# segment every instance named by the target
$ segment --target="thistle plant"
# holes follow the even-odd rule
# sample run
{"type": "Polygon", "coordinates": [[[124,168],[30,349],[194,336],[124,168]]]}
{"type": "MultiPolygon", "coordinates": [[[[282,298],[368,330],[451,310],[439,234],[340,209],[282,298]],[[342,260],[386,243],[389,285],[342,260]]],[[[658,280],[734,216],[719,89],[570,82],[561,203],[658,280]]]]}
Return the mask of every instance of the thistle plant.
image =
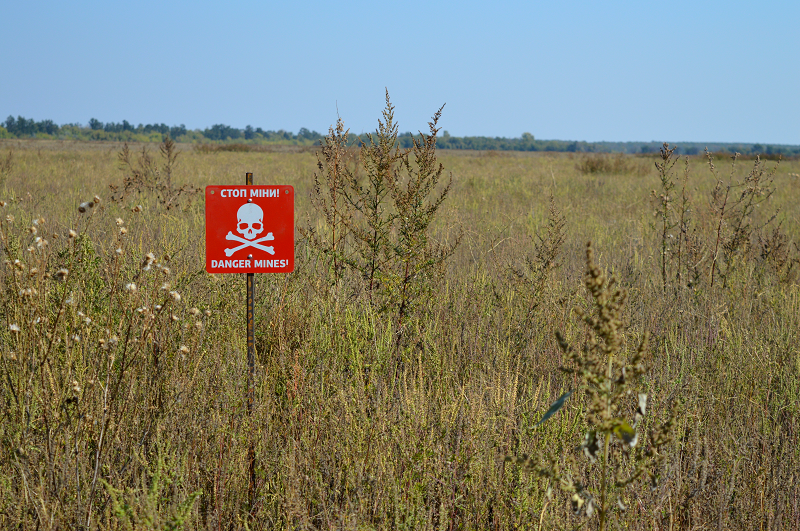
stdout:
{"type": "MultiPolygon", "coordinates": [[[[5,323],[0,331],[0,390],[5,398],[3,414],[5,422],[0,433],[1,461],[9,463],[25,481],[14,485],[21,496],[30,488],[57,502],[72,528],[94,528],[96,521],[103,518],[105,501],[101,488],[118,456],[139,448],[146,452],[155,439],[167,412],[176,405],[183,390],[175,387],[174,380],[194,362],[190,355],[201,351],[203,336],[197,309],[185,312],[180,293],[170,285],[166,256],[160,260],[148,252],[137,268],[138,257],[129,248],[128,228],[122,218],[115,219],[106,251],[86,236],[87,228],[101,207],[99,195],[79,205],[73,228],[65,232],[39,216],[26,228],[10,213],[0,224],[0,249],[4,255],[0,268],[0,308],[5,323]],[[67,450],[75,458],[60,460],[58,469],[54,465],[53,452],[67,450]],[[188,329],[192,320],[196,331],[188,329]]],[[[14,516],[24,523],[28,516],[23,513],[14,516]]]]}
{"type": "MultiPolygon", "coordinates": [[[[526,456],[506,459],[557,484],[569,497],[574,513],[591,517],[597,514],[599,529],[605,530],[615,508],[625,511],[624,490],[646,476],[652,487],[656,487],[664,456],[660,449],[670,441],[674,415],[649,433],[646,448],[640,448],[638,431],[647,409],[648,395],[636,389],[646,371],[647,333],[632,354],[625,351],[623,332],[623,312],[627,294],[595,264],[591,242],[587,247],[585,285],[593,300],[594,310],[590,314],[577,307],[575,311],[588,329],[584,345],[579,349],[574,349],[560,333],[556,334],[559,345],[569,362],[562,370],[577,376],[586,399],[585,416],[586,433],[580,447],[588,463],[589,479],[582,479],[575,456],[569,455],[561,462],[550,455],[543,465],[537,459],[526,456]],[[632,411],[632,421],[627,414],[632,411]]],[[[560,397],[543,416],[540,424],[557,412],[575,391],[571,390],[560,397]]]]}

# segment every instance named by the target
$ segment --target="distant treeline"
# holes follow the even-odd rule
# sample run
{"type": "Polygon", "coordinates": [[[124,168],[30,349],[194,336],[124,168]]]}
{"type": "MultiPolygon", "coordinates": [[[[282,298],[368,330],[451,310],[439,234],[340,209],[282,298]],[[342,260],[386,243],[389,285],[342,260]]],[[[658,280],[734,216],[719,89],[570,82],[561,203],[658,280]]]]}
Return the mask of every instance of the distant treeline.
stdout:
{"type": "Polygon", "coordinates": [[[302,145],[315,143],[324,137],[318,133],[303,128],[296,134],[285,130],[268,131],[250,126],[240,129],[221,124],[217,124],[203,130],[188,130],[184,124],[169,127],[165,124],[140,124],[135,126],[126,120],[119,123],[113,122],[104,123],[94,118],[90,119],[88,124],[66,124],[59,126],[51,120],[37,121],[20,116],[16,118],[10,116],[0,124],[0,138],[26,138],[63,139],[93,141],[99,140],[135,142],[161,142],[166,135],[179,142],[199,143],[210,142],[238,142],[295,144],[302,145]]]}
{"type": "MultiPolygon", "coordinates": [[[[104,123],[92,117],[87,124],[69,124],[59,125],[50,120],[37,121],[20,116],[16,118],[9,116],[0,126],[0,138],[21,138],[63,139],[93,141],[98,140],[136,142],[161,142],[166,135],[179,142],[194,143],[227,143],[308,145],[318,144],[324,135],[302,127],[298,132],[266,130],[249,126],[241,129],[221,124],[217,124],[205,129],[188,130],[185,125],[171,126],[164,124],[139,124],[135,126],[127,121],[104,123]]],[[[644,154],[657,153],[663,142],[593,142],[554,140],[539,140],[529,133],[524,133],[518,138],[492,137],[456,137],[443,130],[437,142],[439,149],[499,151],[523,151],[644,154]]],[[[686,155],[701,154],[707,148],[714,153],[737,152],[745,155],[790,156],[800,156],[800,146],[765,144],[669,142],[678,146],[678,153],[686,155]]],[[[414,135],[408,132],[398,136],[401,147],[408,148],[412,146],[414,135]]],[[[367,135],[353,136],[354,143],[367,140],[367,135]]]]}

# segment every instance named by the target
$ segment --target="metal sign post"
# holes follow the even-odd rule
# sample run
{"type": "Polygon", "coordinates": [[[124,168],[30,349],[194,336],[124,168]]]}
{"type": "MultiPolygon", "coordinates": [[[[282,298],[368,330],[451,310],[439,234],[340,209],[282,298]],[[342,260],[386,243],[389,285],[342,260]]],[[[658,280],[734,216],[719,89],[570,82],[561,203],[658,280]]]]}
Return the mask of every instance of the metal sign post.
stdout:
{"type": "MultiPolygon", "coordinates": [[[[246,276],[246,332],[248,377],[247,400],[247,410],[248,418],[252,418],[252,414],[254,399],[254,363],[255,353],[254,330],[254,306],[255,290],[254,273],[248,272],[246,276]]],[[[255,461],[254,442],[251,434],[249,438],[248,458],[249,472],[248,497],[252,513],[255,502],[255,461]]],[[[250,172],[246,172],[246,185],[253,186],[253,174],[250,172]]],[[[253,260],[253,254],[248,254],[248,259],[253,260]]]]}
{"type": "MultiPolygon", "coordinates": [[[[247,172],[245,186],[229,185],[208,186],[205,191],[206,235],[206,270],[210,273],[246,273],[246,331],[248,375],[247,382],[246,406],[248,417],[252,416],[254,405],[254,379],[255,357],[254,325],[255,273],[288,273],[294,270],[294,187],[283,185],[253,185],[253,173],[247,172]]],[[[248,451],[249,482],[248,491],[251,512],[255,503],[255,459],[254,442],[251,436],[248,451]]]]}

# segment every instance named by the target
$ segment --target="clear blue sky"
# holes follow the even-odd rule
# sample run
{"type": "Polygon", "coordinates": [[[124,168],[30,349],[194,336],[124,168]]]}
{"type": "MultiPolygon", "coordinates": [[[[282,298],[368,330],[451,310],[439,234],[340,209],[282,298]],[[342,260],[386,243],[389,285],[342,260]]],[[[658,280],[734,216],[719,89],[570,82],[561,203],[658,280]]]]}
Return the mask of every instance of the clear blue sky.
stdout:
{"type": "Polygon", "coordinates": [[[93,117],[105,122],[184,124],[191,129],[220,124],[298,131],[302,126],[324,134],[339,114],[354,133],[374,130],[384,102],[384,86],[390,90],[401,132],[425,129],[431,115],[446,102],[441,125],[453,135],[518,137],[527,131],[542,139],[602,141],[702,141],[800,144],[800,1],[569,1],[524,2],[420,1],[195,1],[153,2],[0,0],[0,122],[8,115],[84,124],[93,117]]]}

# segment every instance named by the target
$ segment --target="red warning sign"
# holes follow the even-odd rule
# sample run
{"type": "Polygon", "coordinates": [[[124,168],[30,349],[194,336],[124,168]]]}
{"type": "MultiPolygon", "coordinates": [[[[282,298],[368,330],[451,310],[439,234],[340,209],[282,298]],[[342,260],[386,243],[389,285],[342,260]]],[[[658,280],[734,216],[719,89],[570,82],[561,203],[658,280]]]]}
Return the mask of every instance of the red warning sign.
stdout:
{"type": "Polygon", "coordinates": [[[218,185],[205,187],[206,248],[206,270],[210,273],[286,273],[294,270],[294,191],[291,185],[218,185]]]}

